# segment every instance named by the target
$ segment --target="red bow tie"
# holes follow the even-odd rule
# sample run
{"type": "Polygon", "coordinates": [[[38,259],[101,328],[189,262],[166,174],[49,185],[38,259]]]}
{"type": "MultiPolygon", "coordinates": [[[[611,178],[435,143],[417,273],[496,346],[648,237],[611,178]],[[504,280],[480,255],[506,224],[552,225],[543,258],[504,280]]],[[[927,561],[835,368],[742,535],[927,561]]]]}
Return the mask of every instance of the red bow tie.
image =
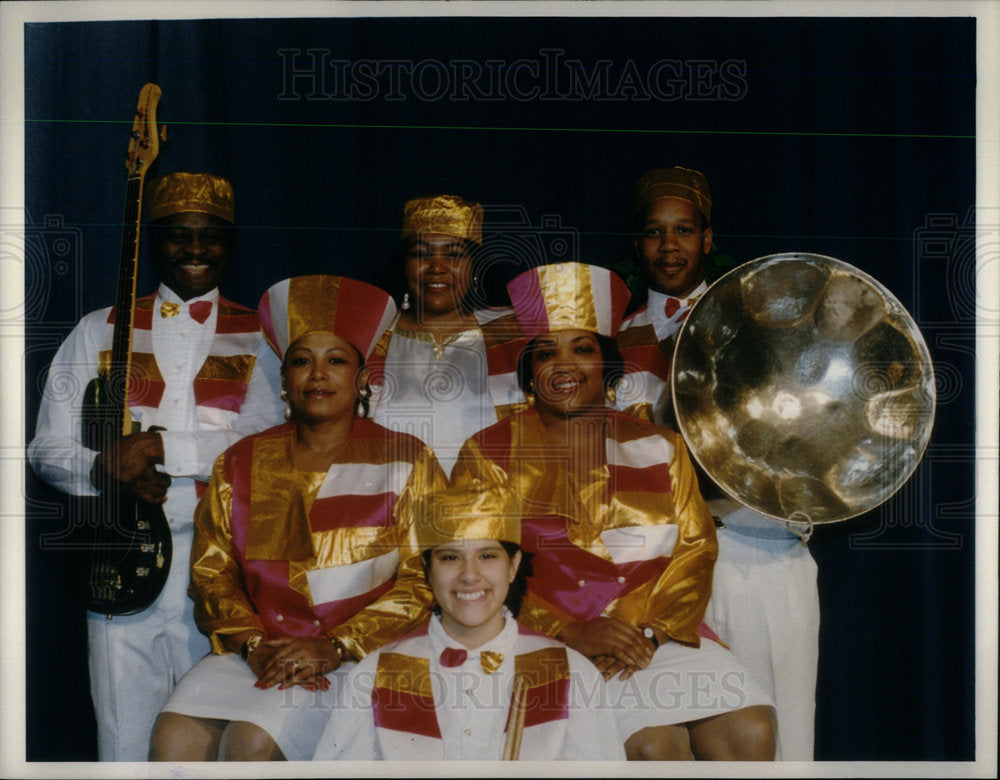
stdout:
{"type": "Polygon", "coordinates": [[[679,299],[672,297],[667,297],[664,306],[664,310],[665,314],[668,319],[674,316],[681,307],[682,303],[679,299]]]}
{"type": "MultiPolygon", "coordinates": [[[[440,661],[441,665],[447,668],[452,668],[460,666],[465,663],[468,657],[467,650],[449,647],[441,652],[440,661]]],[[[503,657],[501,653],[486,650],[480,653],[480,662],[484,672],[487,674],[491,674],[497,670],[502,663],[503,657]]]]}
{"type": "MultiPolygon", "coordinates": [[[[189,316],[199,323],[204,323],[210,314],[212,309],[212,305],[211,301],[196,301],[188,307],[189,316]]],[[[181,310],[181,305],[173,302],[166,301],[161,304],[161,317],[168,318],[174,316],[181,310]]]]}
{"type": "Polygon", "coordinates": [[[204,323],[210,314],[212,309],[212,303],[209,301],[196,301],[189,306],[189,314],[191,318],[200,323],[204,323]]]}

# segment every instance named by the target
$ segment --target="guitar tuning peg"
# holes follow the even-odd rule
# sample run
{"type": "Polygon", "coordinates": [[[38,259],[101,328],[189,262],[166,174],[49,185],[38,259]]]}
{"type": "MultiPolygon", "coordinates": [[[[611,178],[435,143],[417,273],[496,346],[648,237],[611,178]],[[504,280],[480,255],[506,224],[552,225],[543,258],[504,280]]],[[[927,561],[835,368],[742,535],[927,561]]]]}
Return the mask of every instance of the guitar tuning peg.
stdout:
{"type": "Polygon", "coordinates": [[[165,124],[163,127],[162,125],[160,132],[160,136],[161,140],[165,142],[167,139],[167,127],[165,124]]]}

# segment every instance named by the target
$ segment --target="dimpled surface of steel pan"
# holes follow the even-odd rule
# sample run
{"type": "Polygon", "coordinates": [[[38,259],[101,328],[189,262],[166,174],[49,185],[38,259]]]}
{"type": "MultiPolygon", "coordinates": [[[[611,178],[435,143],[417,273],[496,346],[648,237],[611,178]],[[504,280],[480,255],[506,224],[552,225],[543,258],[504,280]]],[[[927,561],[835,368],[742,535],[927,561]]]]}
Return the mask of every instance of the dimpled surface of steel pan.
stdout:
{"type": "Polygon", "coordinates": [[[906,482],[923,456],[933,425],[936,392],[928,349],[914,321],[892,294],[872,277],[843,261],[815,254],[787,253],[758,258],[734,269],[716,281],[692,308],[677,339],[671,381],[677,424],[694,458],[731,498],[770,517],[792,523],[831,523],[855,517],[884,502],[906,482]]]}

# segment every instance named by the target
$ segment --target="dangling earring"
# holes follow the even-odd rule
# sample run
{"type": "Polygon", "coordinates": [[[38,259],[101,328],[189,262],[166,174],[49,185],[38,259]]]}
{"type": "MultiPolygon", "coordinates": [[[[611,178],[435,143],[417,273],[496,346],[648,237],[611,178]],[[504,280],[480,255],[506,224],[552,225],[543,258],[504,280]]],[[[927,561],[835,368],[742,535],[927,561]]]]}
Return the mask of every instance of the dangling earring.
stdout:
{"type": "Polygon", "coordinates": [[[400,306],[401,309],[405,311],[410,309],[411,304],[410,301],[410,297],[407,291],[403,296],[400,306]]]}
{"type": "Polygon", "coordinates": [[[616,391],[614,387],[608,386],[605,391],[605,395],[608,402],[613,404],[616,399],[616,391]]]}
{"type": "Polygon", "coordinates": [[[370,386],[367,384],[358,392],[358,398],[355,409],[356,416],[363,418],[368,416],[370,409],[370,402],[373,392],[370,386]]]}
{"type": "Polygon", "coordinates": [[[283,388],[279,396],[284,403],[284,416],[286,420],[290,420],[293,415],[293,411],[289,402],[288,397],[287,391],[283,388]]]}
{"type": "Polygon", "coordinates": [[[529,407],[535,405],[536,399],[534,392],[533,380],[529,380],[529,387],[527,392],[525,395],[526,401],[529,407]]]}

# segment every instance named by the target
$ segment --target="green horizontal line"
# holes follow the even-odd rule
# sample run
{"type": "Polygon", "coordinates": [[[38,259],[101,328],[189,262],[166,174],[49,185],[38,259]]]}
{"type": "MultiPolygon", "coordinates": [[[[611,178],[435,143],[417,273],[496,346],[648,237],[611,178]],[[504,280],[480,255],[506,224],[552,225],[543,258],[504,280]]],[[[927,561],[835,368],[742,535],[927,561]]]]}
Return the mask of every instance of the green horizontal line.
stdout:
{"type": "MultiPolygon", "coordinates": [[[[262,127],[362,129],[479,131],[544,132],[581,133],[698,135],[851,137],[864,138],[954,139],[975,139],[975,135],[900,133],[829,132],[821,131],[765,131],[709,130],[599,128],[579,128],[472,126],[422,125],[343,124],[323,123],[243,122],[163,121],[164,125],[252,127],[262,127]]],[[[125,124],[131,126],[131,121],[70,119],[26,119],[25,123],[125,124]]]]}

